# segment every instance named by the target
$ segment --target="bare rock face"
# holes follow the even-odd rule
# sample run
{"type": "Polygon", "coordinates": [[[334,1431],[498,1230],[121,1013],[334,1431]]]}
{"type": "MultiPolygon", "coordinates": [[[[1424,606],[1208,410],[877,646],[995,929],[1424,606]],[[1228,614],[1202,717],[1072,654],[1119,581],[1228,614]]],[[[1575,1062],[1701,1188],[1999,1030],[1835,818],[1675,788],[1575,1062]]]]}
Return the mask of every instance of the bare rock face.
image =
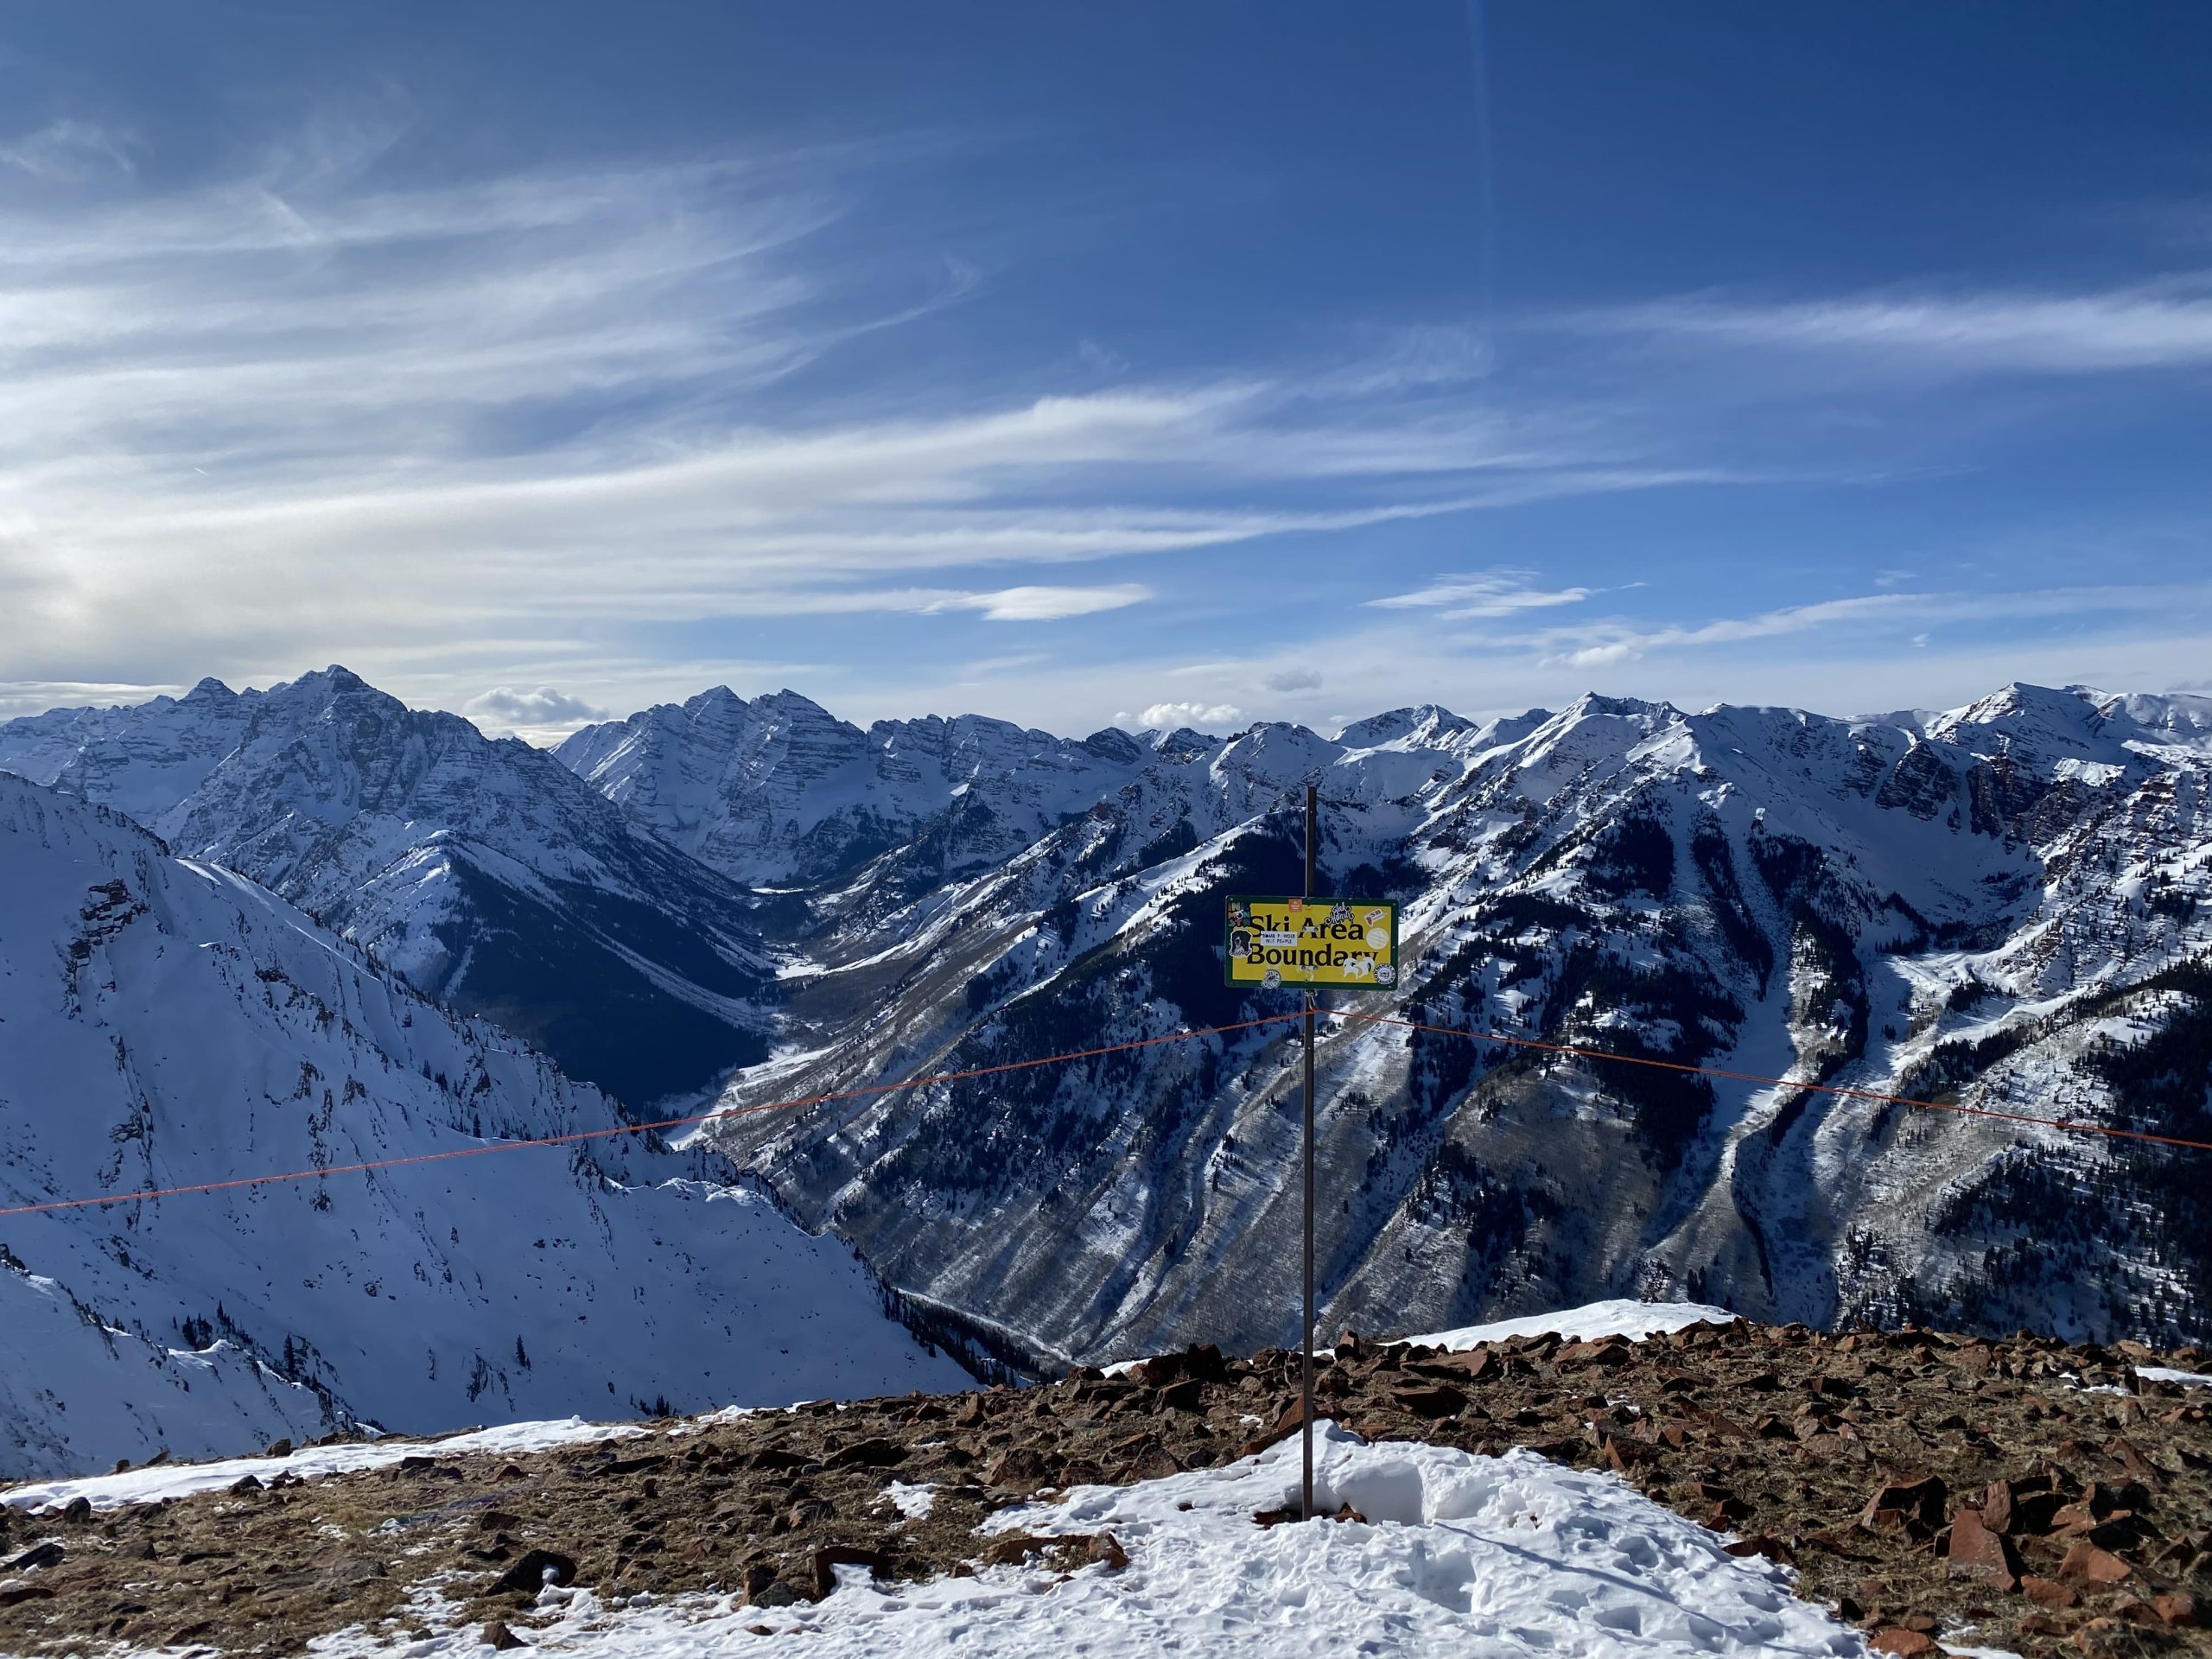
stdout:
{"type": "MultiPolygon", "coordinates": [[[[1480,726],[1423,709],[1360,721],[1334,739],[1286,724],[1156,743],[1128,779],[999,866],[918,883],[918,841],[792,902],[793,943],[817,970],[793,981],[783,1018],[804,1062],[735,1089],[741,1101],[837,1090],[900,1069],[960,1071],[1198,1027],[1239,1026],[1217,1036],[728,1127],[810,1224],[835,1224],[893,1281],[980,1318],[1008,1353],[1103,1363],[1207,1338],[1246,1349],[1284,1339],[1298,1299],[1297,1049],[1290,1025],[1241,1025],[1290,1010],[1290,998],[1227,991],[1217,957],[1225,894],[1294,889],[1304,877],[1294,813],[1306,779],[1320,780],[1323,886],[1398,897],[1409,971],[1395,995],[1345,995],[1319,1036],[1322,1316],[1330,1327],[1439,1328],[1632,1293],[1719,1301],[1779,1323],[1938,1322],[1970,1329],[2205,1340],[2212,1202],[2181,1153],[1670,1068],[1691,1066],[2013,1111],[2201,1138],[2212,966],[2212,698],[2123,699],[2015,685],[1950,713],[1837,720],[1777,709],[1703,710],[1600,696],[1480,726]],[[990,1239],[977,1217],[1022,1216],[1018,1241],[990,1239]],[[2120,1180],[2135,1202],[2084,1199],[2120,1180]]],[[[1797,1401],[1761,1414],[1793,1435],[1797,1401]]]]}
{"type": "Polygon", "coordinates": [[[1004,861],[1133,776],[1151,753],[1126,734],[1108,730],[1079,742],[978,715],[877,722],[864,732],[788,689],[749,702],[720,686],[681,703],[656,706],[621,721],[583,728],[561,744],[556,757],[639,822],[723,874],[749,884],[779,885],[847,878],[878,855],[929,843],[920,873],[939,879],[1004,861]]]}

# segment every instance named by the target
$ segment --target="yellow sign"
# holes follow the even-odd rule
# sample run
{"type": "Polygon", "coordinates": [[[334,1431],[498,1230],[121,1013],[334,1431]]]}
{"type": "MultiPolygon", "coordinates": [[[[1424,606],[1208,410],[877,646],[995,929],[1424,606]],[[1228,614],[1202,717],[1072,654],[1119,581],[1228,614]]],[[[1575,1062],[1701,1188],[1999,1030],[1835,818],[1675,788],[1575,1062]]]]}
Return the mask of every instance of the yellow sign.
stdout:
{"type": "Polygon", "coordinates": [[[1227,900],[1226,978],[1230,986],[1375,988],[1392,989],[1398,982],[1397,912],[1395,902],[1357,899],[1236,896],[1227,900]]]}

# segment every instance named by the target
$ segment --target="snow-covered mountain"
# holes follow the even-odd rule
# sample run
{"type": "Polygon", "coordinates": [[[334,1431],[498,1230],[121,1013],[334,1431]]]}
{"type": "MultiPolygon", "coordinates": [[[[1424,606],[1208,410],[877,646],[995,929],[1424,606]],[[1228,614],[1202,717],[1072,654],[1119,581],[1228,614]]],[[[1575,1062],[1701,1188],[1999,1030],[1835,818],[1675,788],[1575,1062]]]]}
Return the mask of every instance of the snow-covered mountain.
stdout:
{"type": "Polygon", "coordinates": [[[449,1016],[264,889],[216,865],[172,857],[151,834],[105,809],[12,777],[0,777],[0,1211],[99,1194],[224,1182],[257,1173],[329,1170],[314,1179],[0,1218],[0,1476],[79,1471],[158,1449],[202,1456],[360,1421],[417,1432],[522,1415],[601,1415],[959,1386],[965,1375],[886,1317],[879,1284],[840,1241],[804,1234],[709,1151],[673,1152],[632,1133],[481,1157],[467,1154],[499,1140],[614,1128],[613,1103],[487,1025],[449,1016]],[[427,1153],[442,1160],[366,1171],[347,1166],[427,1153]]]}
{"type": "Polygon", "coordinates": [[[1077,742],[978,715],[876,722],[863,732],[789,689],[748,701],[720,686],[694,697],[575,732],[555,753],[637,822],[736,880],[759,885],[810,882],[845,874],[879,853],[903,848],[931,886],[944,877],[1003,861],[1132,775],[1149,756],[1135,739],[1110,728],[1077,742]]]}
{"type": "MultiPolygon", "coordinates": [[[[1960,709],[1848,719],[1725,705],[1700,713],[1603,696],[1478,724],[1433,706],[1378,714],[1329,739],[1294,725],[1065,741],[974,718],[851,727],[790,692],[746,702],[722,690],[577,734],[555,760],[401,708],[335,671],[271,692],[43,716],[0,728],[0,762],[124,806],[204,855],[296,892],[430,989],[532,1030],[583,1076],[663,1064],[662,1028],[608,1012],[607,982],[696,1011],[716,964],[748,978],[710,1014],[772,1027],[776,1052],[735,1074],[732,1100],[781,1097],[1236,1020],[1276,1006],[1221,984],[1221,896],[1297,886],[1300,785],[1320,780],[1327,887],[1401,899],[1413,963],[1400,995],[1349,1007],[1630,1055],[2210,1138],[2212,699],[2009,687],[1960,709]],[[622,924],[613,982],[569,968],[622,924]],[[743,933],[756,921],[775,932],[779,972],[765,981],[743,933]]],[[[2088,1335],[2212,1336],[2212,1226],[2189,1153],[1355,1023],[1324,1039],[1325,1287],[1334,1322],[1439,1325],[1609,1296],[1689,1294],[1781,1320],[1898,1317],[2088,1335]]],[[[1287,1335],[1295,1297],[1294,1042],[1282,1027],[824,1109],[728,1130],[809,1225],[836,1226],[892,1281],[1011,1353],[1103,1359],[1204,1338],[1250,1348],[1287,1335]]]]}
{"type": "MultiPolygon", "coordinates": [[[[2212,700],[2011,688],[1952,713],[1846,721],[1783,709],[1673,707],[1601,697],[1479,726],[1431,708],[1376,716],[1331,740],[1282,724],[1162,748],[1147,768],[1003,865],[914,899],[874,892],[895,852],[812,905],[811,966],[791,978],[783,1052],[734,1084],[733,1099],[802,1095],[883,1075],[954,1070],[1248,1017],[1287,1002],[1225,989],[1219,960],[1222,895],[1297,888],[1300,784],[1320,779],[1328,888],[1401,898],[1414,967],[1402,998],[1357,997],[1355,1009],[1646,1057],[2211,1139],[2212,700]]],[[[1444,1325],[1618,1294],[1688,1294],[1777,1319],[1923,1319],[1972,1326],[2206,1337],[2212,1300],[2212,1209],[2202,1198],[2205,1155],[1350,1022],[1322,1042],[1323,1279],[1331,1328],[1444,1325]]],[[[893,1281],[967,1313],[1012,1349],[1095,1360],[1205,1337],[1245,1348],[1286,1336],[1296,1306],[1295,1039],[1282,1027],[955,1084],[738,1129],[802,1215],[845,1231],[893,1281]]]]}
{"type": "Polygon", "coordinates": [[[747,895],[714,872],[644,833],[546,753],[515,740],[491,741],[456,715],[413,710],[336,666],[268,690],[238,693],[205,679],[188,696],[124,708],[59,710],[0,725],[0,767],[124,812],[186,854],[245,873],[321,918],[435,997],[495,1020],[554,1056],[566,1070],[636,1103],[703,1085],[761,1052],[757,998],[765,978],[747,895]]]}

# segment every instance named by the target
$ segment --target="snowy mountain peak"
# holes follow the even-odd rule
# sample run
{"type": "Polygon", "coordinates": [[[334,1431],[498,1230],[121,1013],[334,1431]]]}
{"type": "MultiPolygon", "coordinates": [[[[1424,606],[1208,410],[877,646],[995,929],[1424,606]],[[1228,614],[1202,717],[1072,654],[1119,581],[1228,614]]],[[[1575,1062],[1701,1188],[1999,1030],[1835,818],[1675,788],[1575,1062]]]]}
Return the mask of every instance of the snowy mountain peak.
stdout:
{"type": "MultiPolygon", "coordinates": [[[[712,1155],[670,1154],[637,1137],[606,1135],[583,1149],[533,1150],[0,1221],[0,1323],[27,1338],[0,1344],[0,1477],[82,1471],[164,1447],[183,1456],[238,1450],[365,1420],[404,1430],[440,1430],[496,1415],[650,1412],[662,1398],[690,1408],[958,1383],[961,1374],[882,1318],[880,1291],[840,1244],[802,1235],[712,1155]]],[[[0,781],[0,1207],[474,1148],[494,1141],[616,1128],[613,1104],[486,1024],[457,1019],[401,986],[299,911],[228,870],[171,856],[149,833],[104,809],[10,776],[0,781]]]]}
{"type": "Polygon", "coordinates": [[[491,1016],[547,1048],[571,1071],[639,1102],[711,1082],[719,1069],[760,1052],[751,1001],[764,976],[744,894],[644,833],[550,755],[514,740],[491,741],[457,715],[413,709],[335,664],[266,690],[106,709],[62,710],[0,725],[0,767],[117,808],[186,853],[241,871],[327,920],[429,994],[491,1016]],[[631,1047],[621,1031],[651,1039],[631,1047]]]}
{"type": "Polygon", "coordinates": [[[1081,743],[976,715],[876,721],[863,732],[798,692],[783,690],[748,702],[719,688],[673,709],[669,704],[575,733],[555,752],[561,761],[652,833],[738,880],[760,885],[818,880],[850,874],[877,855],[915,841],[939,823],[940,871],[972,868],[1010,855],[1132,775],[1145,759],[1130,743],[1095,737],[1081,743]]]}
{"type": "Polygon", "coordinates": [[[1409,744],[1436,747],[1451,739],[1475,729],[1474,723],[1434,703],[1427,703],[1393,710],[1354,721],[1339,731],[1337,741],[1347,749],[1382,747],[1387,744],[1409,744]]]}

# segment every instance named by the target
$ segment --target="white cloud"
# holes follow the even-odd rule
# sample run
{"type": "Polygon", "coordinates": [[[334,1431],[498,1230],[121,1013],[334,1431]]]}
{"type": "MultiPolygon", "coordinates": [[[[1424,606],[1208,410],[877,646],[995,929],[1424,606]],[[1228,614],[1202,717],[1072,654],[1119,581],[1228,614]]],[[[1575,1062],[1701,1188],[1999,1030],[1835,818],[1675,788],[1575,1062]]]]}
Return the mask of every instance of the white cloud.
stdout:
{"type": "Polygon", "coordinates": [[[1880,355],[1890,362],[1918,370],[2070,373],[2197,366],[2212,362],[2212,281],[2199,276],[2177,281],[2072,294],[1991,291],[1943,294],[1892,291],[1837,298],[1775,302],[1688,298],[1586,315],[1580,321],[1600,327],[1762,347],[1880,355]]]}
{"type": "Polygon", "coordinates": [[[1643,655],[1642,648],[1633,644],[1621,642],[1580,648],[1541,658],[1544,666],[1582,669],[1614,666],[1636,660],[1643,655]]]}
{"type": "Polygon", "coordinates": [[[1516,570],[1495,570],[1468,575],[1443,578],[1421,589],[1366,601],[1370,606],[1381,608],[1441,608],[1446,620],[1469,620],[1510,615],[1522,611],[1575,604],[1587,599],[1592,590],[1580,586],[1547,591],[1530,586],[1534,573],[1516,570]]]}
{"type": "Polygon", "coordinates": [[[102,681],[38,680],[31,681],[0,681],[0,721],[59,708],[137,704],[160,696],[181,696],[188,688],[183,683],[151,683],[118,680],[102,681]]]}
{"type": "Polygon", "coordinates": [[[1546,629],[1522,637],[1486,636],[1462,642],[1494,650],[1537,648],[1546,666],[1585,667],[1620,664],[1661,652],[1689,652],[1820,632],[1873,629],[1923,642],[1929,637],[1920,625],[1942,620],[1980,624],[2066,617],[2148,615],[2212,603],[2212,585],[2178,583],[1982,592],[1884,593],[1852,596],[1697,622],[1641,626],[1617,620],[1546,629]]]}
{"type": "Polygon", "coordinates": [[[947,602],[944,608],[976,610],[989,620],[1033,621],[1058,620],[1124,607],[1151,599],[1154,591],[1141,584],[1127,583],[1098,587],[1058,587],[1020,586],[988,593],[969,594],[947,602]]]}
{"type": "MultiPolygon", "coordinates": [[[[866,149],[480,177],[408,188],[376,188],[374,162],[412,114],[373,108],[226,181],[101,194],[0,188],[0,658],[25,678],[296,672],[302,661],[408,658],[474,687],[545,671],[603,699],[614,691],[569,672],[619,628],[808,613],[966,612],[995,622],[1048,621],[1142,603],[1151,590],[1135,580],[1066,586],[1024,577],[1057,565],[1193,552],[1286,533],[1328,533],[1570,495],[1661,488],[1721,474],[1636,464],[1570,423],[1505,416],[1459,385],[1470,351],[1447,332],[1387,346],[1376,384],[1431,385],[1416,407],[1356,391],[1360,371],[1236,374],[1070,394],[1031,387],[950,401],[938,387],[872,383],[867,404],[806,400],[804,371],[824,357],[976,291],[974,270],[931,260],[903,271],[829,251],[881,158],[866,149]]],[[[431,682],[410,668],[392,689],[419,698],[431,682]]]]}
{"type": "Polygon", "coordinates": [[[1147,707],[1138,719],[1144,728],[1167,730],[1184,727],[1202,729],[1232,727],[1243,719],[1242,709],[1234,705],[1224,703],[1208,705],[1194,702],[1160,702],[1147,707]]]}
{"type": "Polygon", "coordinates": [[[0,168],[12,168],[41,181],[74,183],[104,174],[130,175],[135,169],[130,151],[136,146],[129,137],[92,123],[65,118],[0,146],[0,168]]]}
{"type": "Polygon", "coordinates": [[[1307,666],[1285,670],[1268,675],[1262,682],[1268,689],[1281,692],[1318,690],[1323,685],[1323,676],[1319,671],[1307,666]]]}
{"type": "Polygon", "coordinates": [[[498,686],[474,698],[466,704],[462,712],[501,728],[549,728],[566,724],[574,725],[607,718],[607,711],[546,685],[532,690],[498,686]]]}

